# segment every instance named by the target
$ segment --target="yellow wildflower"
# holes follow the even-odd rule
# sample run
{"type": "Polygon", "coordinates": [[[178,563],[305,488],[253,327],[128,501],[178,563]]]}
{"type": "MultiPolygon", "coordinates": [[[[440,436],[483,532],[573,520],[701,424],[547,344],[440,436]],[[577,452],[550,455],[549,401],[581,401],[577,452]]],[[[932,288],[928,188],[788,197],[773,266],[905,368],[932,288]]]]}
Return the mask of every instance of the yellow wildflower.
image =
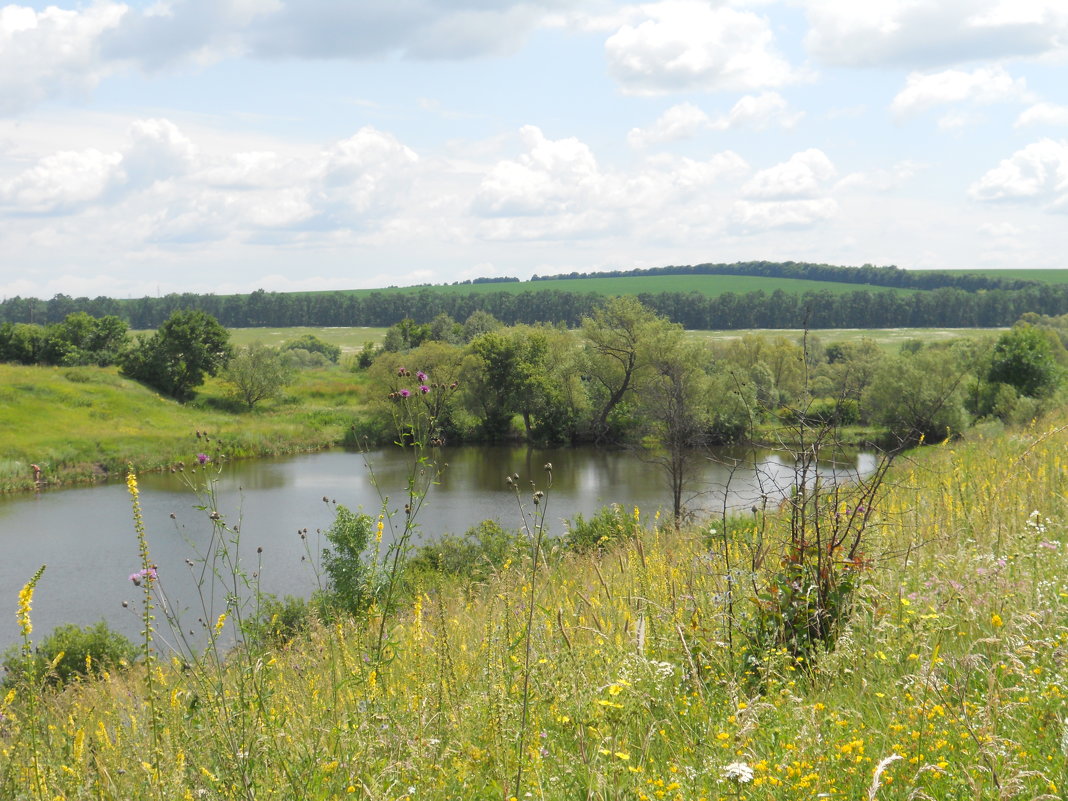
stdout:
{"type": "Polygon", "coordinates": [[[32,623],[30,617],[33,593],[39,580],[45,569],[43,564],[19,593],[16,617],[23,637],[27,639],[32,632],[32,623]]]}

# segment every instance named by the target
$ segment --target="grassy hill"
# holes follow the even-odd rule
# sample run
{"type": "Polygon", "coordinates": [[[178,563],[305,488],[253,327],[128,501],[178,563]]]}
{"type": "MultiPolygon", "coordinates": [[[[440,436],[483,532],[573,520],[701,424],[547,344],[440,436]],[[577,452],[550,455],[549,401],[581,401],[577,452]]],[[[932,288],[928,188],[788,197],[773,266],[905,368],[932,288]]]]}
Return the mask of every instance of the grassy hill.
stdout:
{"type": "Polygon", "coordinates": [[[359,376],[336,369],[302,370],[284,400],[265,404],[252,412],[242,412],[240,405],[232,402],[218,379],[209,380],[194,403],[181,405],[119,375],[115,368],[78,367],[64,368],[0,365],[0,491],[32,488],[31,464],[39,465],[49,485],[95,480],[123,475],[129,463],[143,472],[186,461],[203,448],[194,432],[208,432],[217,443],[226,443],[222,452],[233,458],[283,454],[314,449],[336,443],[352,421],[356,410],[363,403],[364,389],[359,376]]]}
{"type": "Polygon", "coordinates": [[[697,292],[710,297],[717,297],[728,292],[739,294],[762,291],[768,294],[779,291],[796,294],[807,292],[827,291],[838,294],[862,290],[910,293],[915,290],[852,283],[752,276],[720,275],[663,275],[657,276],[606,277],[528,281],[451,284],[381,289],[350,290],[346,293],[365,296],[375,292],[413,294],[426,290],[454,295],[479,294],[498,292],[512,293],[554,291],[597,294],[606,296],[629,294],[656,294],[668,292],[697,292]]]}

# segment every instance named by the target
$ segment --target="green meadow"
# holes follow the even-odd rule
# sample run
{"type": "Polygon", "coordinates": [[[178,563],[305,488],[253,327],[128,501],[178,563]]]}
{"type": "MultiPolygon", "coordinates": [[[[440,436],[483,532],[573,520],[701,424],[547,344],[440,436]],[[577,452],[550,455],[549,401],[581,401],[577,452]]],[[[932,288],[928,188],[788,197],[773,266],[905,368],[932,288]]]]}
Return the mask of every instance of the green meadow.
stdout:
{"type": "Polygon", "coordinates": [[[33,488],[32,464],[38,464],[50,486],[99,480],[122,475],[130,463],[140,471],[164,469],[198,452],[197,430],[225,443],[222,452],[231,458],[247,458],[314,450],[338,443],[364,403],[365,388],[360,376],[337,368],[302,370],[281,400],[266,403],[249,413],[231,399],[219,379],[209,379],[193,403],[181,405],[119,375],[116,368],[76,367],[35,367],[0,364],[0,492],[33,488]]]}

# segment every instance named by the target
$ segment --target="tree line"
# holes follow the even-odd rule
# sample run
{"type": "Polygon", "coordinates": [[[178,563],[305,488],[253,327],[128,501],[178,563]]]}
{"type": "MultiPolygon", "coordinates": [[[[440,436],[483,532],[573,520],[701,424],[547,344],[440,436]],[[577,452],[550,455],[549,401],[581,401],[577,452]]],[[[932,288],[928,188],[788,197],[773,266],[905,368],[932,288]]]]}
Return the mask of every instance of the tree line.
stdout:
{"type": "MultiPolygon", "coordinates": [[[[118,317],[135,329],[156,328],[177,310],[199,310],[211,315],[228,327],[357,326],[387,327],[407,317],[423,324],[442,313],[461,320],[481,310],[508,324],[561,323],[574,328],[605,299],[599,293],[552,290],[455,294],[427,288],[414,291],[382,291],[359,295],[345,292],[279,293],[258,290],[248,295],[221,296],[187,293],[120,301],[107,298],[72,298],[61,294],[48,301],[15,297],[0,302],[0,322],[48,324],[62,322],[72,312],[118,317]]],[[[636,296],[645,306],[691,330],[728,330],[760,328],[1008,327],[1027,312],[1056,316],[1068,312],[1068,285],[1037,284],[1014,290],[1003,289],[975,292],[950,287],[906,294],[866,289],[843,293],[829,291],[724,293],[713,298],[698,292],[641,293],[636,296]]]]}
{"type": "Polygon", "coordinates": [[[922,290],[945,288],[956,288],[971,292],[995,289],[1018,290],[1041,282],[965,273],[960,274],[935,271],[911,271],[892,266],[878,267],[868,264],[858,267],[849,267],[815,263],[751,261],[747,262],[670,266],[588,273],[573,272],[568,274],[548,276],[532,276],[531,281],[580,279],[584,278],[683,275],[721,275],[752,276],[862,284],[879,287],[908,288],[922,290]]]}

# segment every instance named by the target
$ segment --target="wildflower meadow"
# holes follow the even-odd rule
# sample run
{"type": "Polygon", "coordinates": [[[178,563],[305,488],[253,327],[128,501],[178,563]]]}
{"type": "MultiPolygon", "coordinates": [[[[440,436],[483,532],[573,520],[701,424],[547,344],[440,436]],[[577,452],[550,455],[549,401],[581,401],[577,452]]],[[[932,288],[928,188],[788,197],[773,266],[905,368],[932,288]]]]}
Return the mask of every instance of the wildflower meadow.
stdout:
{"type": "MultiPolygon", "coordinates": [[[[617,537],[578,549],[542,526],[552,498],[551,465],[535,476],[510,475],[518,503],[500,512],[520,533],[515,554],[474,577],[403,578],[404,553],[370,555],[368,569],[386,589],[349,614],[310,614],[306,627],[286,638],[248,638],[238,590],[226,612],[207,622],[208,644],[168,650],[155,634],[167,621],[131,474],[131,552],[140,547],[144,631],[141,658],[50,688],[47,665],[7,684],[0,700],[0,798],[16,800],[193,799],[606,799],[705,801],[737,799],[1065,799],[1068,770],[1068,461],[1068,425],[1051,419],[1021,429],[992,431],[906,453],[863,499],[844,492],[811,507],[799,528],[792,510],[761,509],[678,525],[653,509],[625,509],[617,537]],[[810,570],[796,570],[796,548],[850,515],[850,538],[831,536],[810,570]],[[818,636],[798,639],[819,613],[818,636]]],[[[415,446],[434,430],[412,430],[413,479],[395,525],[408,533],[419,505],[433,509],[433,461],[415,446]]],[[[408,383],[394,392],[399,415],[452,389],[402,373],[408,383]]],[[[29,654],[35,577],[29,577],[15,609],[29,654]]],[[[369,542],[395,521],[386,510],[369,542]]],[[[220,543],[235,533],[220,515],[220,543]]],[[[235,580],[255,581],[233,566],[235,580]]]]}

